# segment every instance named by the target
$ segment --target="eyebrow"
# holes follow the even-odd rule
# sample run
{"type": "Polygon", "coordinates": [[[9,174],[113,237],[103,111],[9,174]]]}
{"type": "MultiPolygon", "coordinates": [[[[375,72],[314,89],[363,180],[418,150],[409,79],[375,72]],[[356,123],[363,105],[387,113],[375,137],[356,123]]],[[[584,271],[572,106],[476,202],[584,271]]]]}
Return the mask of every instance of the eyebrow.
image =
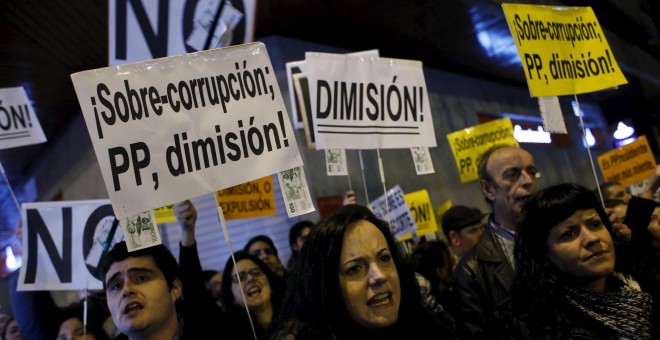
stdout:
{"type": "MultiPolygon", "coordinates": [[[[351,262],[359,261],[364,260],[365,257],[364,256],[361,256],[357,257],[351,258],[341,263],[342,266],[347,264],[351,262]]],[[[389,249],[388,247],[384,247],[376,252],[376,256],[380,255],[381,254],[385,251],[389,251],[389,249]]]]}
{"type": "MultiPolygon", "coordinates": [[[[142,267],[134,267],[129,269],[128,269],[127,273],[129,274],[134,273],[154,273],[154,270],[148,268],[142,267]]],[[[122,273],[121,271],[118,271],[109,278],[106,283],[106,286],[113,280],[117,277],[123,274],[122,273]]]]}

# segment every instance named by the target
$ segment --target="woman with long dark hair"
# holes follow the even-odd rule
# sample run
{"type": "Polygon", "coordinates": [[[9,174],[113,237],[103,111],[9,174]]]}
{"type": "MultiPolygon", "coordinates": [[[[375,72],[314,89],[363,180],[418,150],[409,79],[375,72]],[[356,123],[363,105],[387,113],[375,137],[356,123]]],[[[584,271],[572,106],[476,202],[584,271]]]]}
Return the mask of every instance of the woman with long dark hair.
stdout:
{"type": "Polygon", "coordinates": [[[539,191],[526,202],[518,225],[515,252],[517,274],[511,291],[512,303],[511,337],[529,339],[650,339],[658,336],[651,321],[654,316],[657,324],[657,313],[654,309],[652,296],[644,291],[633,277],[616,266],[616,251],[611,235],[611,224],[607,214],[594,194],[584,187],[576,184],[560,184],[539,191]]]}
{"type": "Polygon", "coordinates": [[[410,267],[405,265],[401,253],[387,224],[379,219],[368,208],[358,205],[347,205],[337,211],[313,228],[302,248],[297,269],[289,282],[284,304],[275,326],[274,338],[303,340],[310,339],[413,339],[431,336],[438,339],[453,338],[453,331],[424,307],[414,273],[410,267]]]}

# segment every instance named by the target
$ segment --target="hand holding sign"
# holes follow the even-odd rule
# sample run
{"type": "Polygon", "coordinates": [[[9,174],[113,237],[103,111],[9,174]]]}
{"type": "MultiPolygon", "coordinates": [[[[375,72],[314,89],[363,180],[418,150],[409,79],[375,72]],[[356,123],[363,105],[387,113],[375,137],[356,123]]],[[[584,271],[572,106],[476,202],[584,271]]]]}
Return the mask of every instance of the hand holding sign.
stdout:
{"type": "Polygon", "coordinates": [[[175,214],[181,230],[181,234],[182,240],[181,242],[182,246],[192,246],[195,242],[195,226],[197,218],[197,214],[196,210],[194,206],[190,200],[185,200],[187,201],[180,202],[173,205],[172,208],[175,214]]]}

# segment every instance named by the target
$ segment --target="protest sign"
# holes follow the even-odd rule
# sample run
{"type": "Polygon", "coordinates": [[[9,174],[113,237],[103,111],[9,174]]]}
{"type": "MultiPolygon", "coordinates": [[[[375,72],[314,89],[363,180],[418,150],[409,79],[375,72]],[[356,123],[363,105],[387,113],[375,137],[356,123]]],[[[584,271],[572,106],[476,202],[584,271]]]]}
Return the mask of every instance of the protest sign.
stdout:
{"type": "MultiPolygon", "coordinates": [[[[288,88],[291,112],[294,128],[299,129],[304,127],[303,117],[304,113],[300,111],[301,102],[298,98],[301,90],[308,92],[306,81],[304,87],[300,88],[298,86],[294,86],[294,76],[299,75],[306,78],[306,65],[304,60],[300,61],[295,61],[287,62],[285,66],[286,70],[288,88]]],[[[369,57],[379,57],[379,51],[374,49],[375,50],[369,50],[350,53],[350,55],[369,57]]],[[[311,118],[310,123],[311,125],[311,118]]]]}
{"type": "Polygon", "coordinates": [[[297,166],[302,166],[302,162],[274,72],[264,43],[249,44],[76,73],[72,77],[77,94],[115,213],[119,219],[246,182],[297,166]]]}
{"type": "Polygon", "coordinates": [[[156,220],[157,223],[160,224],[175,222],[177,221],[176,217],[172,208],[173,204],[170,204],[163,207],[158,208],[154,209],[154,213],[156,220]]]}
{"type": "Polygon", "coordinates": [[[298,129],[303,128],[303,114],[300,110],[300,102],[298,99],[298,89],[294,85],[294,75],[304,75],[305,71],[305,60],[301,61],[297,61],[287,62],[285,66],[286,70],[287,77],[287,81],[291,111],[291,115],[294,128],[298,129]]]}
{"type": "Polygon", "coordinates": [[[426,147],[436,146],[436,141],[426,85],[421,62],[412,60],[392,59],[323,53],[306,52],[306,63],[316,145],[317,149],[335,148],[346,149],[360,149],[426,147]]]}
{"type": "Polygon", "coordinates": [[[123,239],[123,235],[114,222],[115,218],[109,200],[89,200],[83,201],[28,203],[22,204],[22,218],[24,222],[22,235],[23,255],[23,264],[20,271],[17,290],[67,290],[102,289],[103,287],[98,269],[103,251],[111,248],[113,244],[123,239]]]}
{"type": "MultiPolygon", "coordinates": [[[[404,195],[405,202],[409,208],[417,227],[416,232],[417,236],[421,236],[438,231],[435,215],[431,202],[428,190],[424,189],[410,193],[404,195]]],[[[410,238],[410,234],[406,234],[407,237],[401,238],[399,240],[410,238]]]]}
{"type": "Polygon", "coordinates": [[[512,35],[517,47],[523,66],[531,96],[554,96],[585,93],[610,88],[627,83],[625,78],[612,53],[598,20],[590,7],[568,7],[513,4],[503,4],[503,9],[512,35]]]}
{"type": "Polygon", "coordinates": [[[439,221],[440,228],[439,232],[444,232],[444,231],[442,224],[441,225],[442,217],[452,206],[452,201],[450,200],[446,200],[441,206],[437,207],[435,212],[436,216],[436,220],[439,221]]]}
{"type": "Polygon", "coordinates": [[[23,87],[13,87],[0,89],[0,149],[5,149],[35,144],[42,143],[47,141],[32,106],[23,87]]]}
{"type": "Polygon", "coordinates": [[[500,144],[512,145],[517,146],[518,144],[514,136],[512,124],[510,118],[504,118],[495,120],[448,134],[447,137],[454,156],[460,177],[461,183],[465,183],[474,180],[478,178],[477,168],[482,154],[493,145],[500,144]]]}
{"type": "Polygon", "coordinates": [[[434,169],[430,153],[428,147],[414,147],[410,149],[413,159],[417,175],[429,174],[434,173],[434,169]]]}
{"type": "Polygon", "coordinates": [[[395,187],[389,190],[386,194],[382,195],[369,203],[370,208],[376,216],[385,221],[389,221],[393,235],[398,239],[408,233],[415,232],[417,226],[405,199],[405,195],[399,185],[396,185],[395,187]]]}
{"type": "Polygon", "coordinates": [[[307,183],[303,167],[298,167],[286,170],[278,173],[278,177],[282,194],[288,217],[294,217],[315,211],[307,183]]]}
{"type": "Polygon", "coordinates": [[[298,105],[297,109],[301,117],[302,115],[303,126],[307,142],[308,150],[316,150],[314,131],[311,105],[308,82],[307,76],[302,73],[293,75],[294,88],[296,89],[296,97],[298,105]]]}
{"type": "Polygon", "coordinates": [[[267,216],[272,216],[276,214],[276,206],[275,197],[272,184],[272,176],[267,176],[262,178],[215,192],[216,200],[222,208],[226,220],[267,216]]]}
{"type": "Polygon", "coordinates": [[[656,162],[652,151],[645,136],[640,136],[636,141],[619,148],[603,154],[598,157],[598,164],[604,179],[608,182],[617,182],[624,186],[628,186],[652,176],[655,172],[656,162]]]}
{"type": "Polygon", "coordinates": [[[161,236],[160,233],[153,210],[150,210],[136,215],[123,218],[120,221],[126,242],[128,251],[130,252],[162,244],[161,236]]]}
{"type": "Polygon", "coordinates": [[[347,176],[348,174],[346,154],[345,150],[341,149],[325,149],[326,168],[326,172],[328,176],[347,176]]]}
{"type": "Polygon", "coordinates": [[[252,42],[254,34],[254,24],[256,20],[256,0],[199,0],[195,1],[181,0],[155,1],[151,0],[108,0],[109,65],[115,65],[175,55],[190,52],[252,42]],[[205,47],[207,39],[210,47],[205,47]]]}

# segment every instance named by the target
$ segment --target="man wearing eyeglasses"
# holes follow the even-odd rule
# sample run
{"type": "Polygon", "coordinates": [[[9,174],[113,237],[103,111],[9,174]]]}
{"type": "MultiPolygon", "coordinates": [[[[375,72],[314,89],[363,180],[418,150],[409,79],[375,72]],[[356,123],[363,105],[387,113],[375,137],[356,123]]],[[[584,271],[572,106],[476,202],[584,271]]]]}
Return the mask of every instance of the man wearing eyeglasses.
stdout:
{"type": "Polygon", "coordinates": [[[479,179],[482,192],[492,211],[482,237],[472,251],[461,260],[456,269],[455,276],[455,290],[459,296],[458,314],[455,318],[462,322],[456,325],[460,336],[478,340],[497,333],[500,327],[493,313],[505,305],[509,299],[509,291],[515,275],[515,266],[513,253],[516,234],[516,224],[521,214],[524,202],[539,189],[537,184],[540,174],[530,153],[520,148],[506,145],[496,145],[487,150],[482,156],[478,170],[479,179]]]}

